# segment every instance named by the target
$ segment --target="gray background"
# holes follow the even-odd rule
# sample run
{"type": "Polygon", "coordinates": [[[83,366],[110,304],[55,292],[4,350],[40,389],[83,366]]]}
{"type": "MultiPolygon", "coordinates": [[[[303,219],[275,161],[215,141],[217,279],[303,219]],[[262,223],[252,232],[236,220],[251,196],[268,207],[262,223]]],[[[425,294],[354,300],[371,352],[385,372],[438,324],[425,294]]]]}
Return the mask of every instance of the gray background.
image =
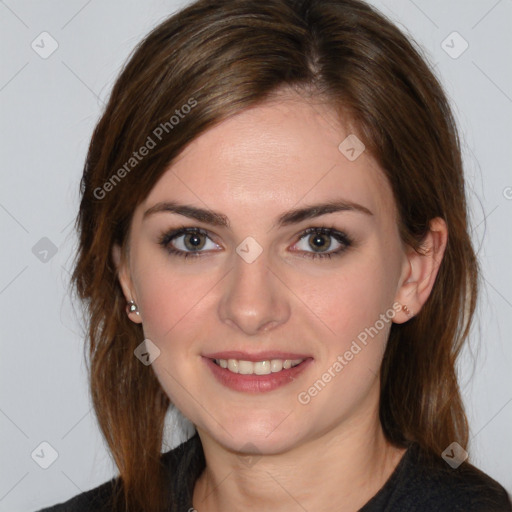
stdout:
{"type": "MultiPolygon", "coordinates": [[[[30,511],[64,500],[107,480],[116,473],[95,421],[88,394],[83,353],[83,332],[77,307],[69,299],[68,284],[75,239],[72,226],[78,202],[78,188],[88,140],[122,63],[142,36],[165,17],[187,2],[162,1],[0,0],[0,32],[2,53],[0,74],[1,164],[0,215],[2,246],[0,273],[1,356],[0,421],[1,436],[0,511],[30,511]],[[51,449],[43,445],[44,457],[39,456],[42,441],[50,444],[59,456],[46,470],[39,465],[51,462],[51,449]],[[53,44],[59,47],[48,56],[53,44]]],[[[512,211],[512,124],[512,0],[385,0],[372,2],[418,41],[436,67],[453,105],[461,130],[474,229],[472,233],[482,265],[484,289],[480,299],[479,320],[460,364],[461,381],[471,426],[470,450],[474,462],[512,492],[512,445],[510,435],[512,420],[512,349],[509,336],[512,326],[512,244],[510,222],[512,211]]],[[[188,434],[180,430],[167,436],[167,446],[173,446],[188,434]]]]}

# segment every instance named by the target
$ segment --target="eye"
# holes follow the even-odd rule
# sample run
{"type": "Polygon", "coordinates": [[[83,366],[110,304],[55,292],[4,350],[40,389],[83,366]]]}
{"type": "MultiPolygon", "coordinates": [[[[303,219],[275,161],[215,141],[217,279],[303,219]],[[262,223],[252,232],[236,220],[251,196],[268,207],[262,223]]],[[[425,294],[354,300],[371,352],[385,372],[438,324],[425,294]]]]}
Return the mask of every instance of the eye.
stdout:
{"type": "Polygon", "coordinates": [[[346,234],[332,228],[318,227],[312,227],[304,231],[300,236],[300,240],[296,245],[299,251],[305,251],[304,257],[317,258],[330,258],[333,256],[339,255],[351,246],[353,242],[346,234]]]}
{"type": "MultiPolygon", "coordinates": [[[[330,258],[333,256],[339,255],[349,248],[353,243],[350,237],[344,233],[333,228],[317,227],[312,227],[307,229],[300,234],[299,242],[295,244],[297,248],[292,251],[304,252],[303,257],[316,258],[330,258]]],[[[169,254],[187,258],[188,257],[200,257],[205,253],[221,249],[219,245],[212,241],[207,232],[197,227],[181,227],[165,233],[160,236],[159,243],[169,254]]]]}
{"type": "Polygon", "coordinates": [[[160,237],[159,244],[167,250],[171,255],[181,256],[186,258],[190,256],[197,257],[203,253],[212,250],[216,250],[220,247],[211,240],[206,232],[199,228],[182,227],[165,233],[160,237]]]}

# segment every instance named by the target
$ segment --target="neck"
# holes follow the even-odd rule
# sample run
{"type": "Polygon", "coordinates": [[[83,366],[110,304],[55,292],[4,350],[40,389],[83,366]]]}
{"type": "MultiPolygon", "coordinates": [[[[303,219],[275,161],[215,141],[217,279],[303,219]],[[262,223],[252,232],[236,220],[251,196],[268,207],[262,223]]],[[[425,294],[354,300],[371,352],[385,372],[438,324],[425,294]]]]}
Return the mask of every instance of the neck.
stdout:
{"type": "Polygon", "coordinates": [[[229,510],[259,510],[288,511],[293,509],[353,512],[358,510],[379,491],[396,467],[406,449],[391,446],[385,439],[377,411],[370,415],[351,422],[352,427],[341,425],[286,452],[275,455],[263,455],[251,465],[243,462],[237,455],[222,448],[203,432],[199,431],[206,459],[206,467],[194,489],[193,502],[196,509],[201,512],[209,512],[229,510]]]}

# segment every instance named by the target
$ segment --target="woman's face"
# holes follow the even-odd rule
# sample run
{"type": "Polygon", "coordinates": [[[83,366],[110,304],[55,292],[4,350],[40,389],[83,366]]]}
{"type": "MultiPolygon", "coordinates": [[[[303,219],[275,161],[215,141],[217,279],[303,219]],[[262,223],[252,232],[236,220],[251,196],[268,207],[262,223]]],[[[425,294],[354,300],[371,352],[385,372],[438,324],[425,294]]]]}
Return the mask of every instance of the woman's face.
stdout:
{"type": "Polygon", "coordinates": [[[237,451],[249,443],[262,453],[277,453],[332,431],[341,431],[378,410],[379,368],[392,322],[406,320],[398,305],[399,292],[410,267],[398,233],[391,187],[373,159],[364,150],[355,160],[359,149],[348,141],[339,146],[350,133],[339,126],[328,106],[314,105],[291,93],[226,120],[196,139],[164,174],[143,203],[136,208],[130,232],[128,265],[121,267],[120,277],[126,296],[136,301],[142,323],[144,334],[161,352],[151,365],[168,397],[201,432],[227,447],[237,451]],[[192,231],[172,235],[183,227],[192,231]]]}

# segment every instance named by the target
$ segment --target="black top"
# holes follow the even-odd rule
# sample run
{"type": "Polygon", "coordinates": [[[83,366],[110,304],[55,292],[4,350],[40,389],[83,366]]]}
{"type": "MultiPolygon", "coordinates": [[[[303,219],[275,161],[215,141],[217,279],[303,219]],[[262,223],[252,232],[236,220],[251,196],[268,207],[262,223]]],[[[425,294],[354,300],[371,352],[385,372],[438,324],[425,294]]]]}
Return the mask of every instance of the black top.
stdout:
{"type": "MultiPolygon", "coordinates": [[[[427,464],[426,460],[417,444],[411,443],[393,473],[376,495],[361,508],[360,512],[512,512],[512,503],[504,488],[492,478],[465,461],[457,469],[453,469],[441,458],[432,466],[427,464]]],[[[175,503],[168,508],[169,512],[188,512],[192,507],[192,497],[195,482],[203,470],[205,464],[203,452],[199,437],[196,433],[191,439],[162,455],[169,477],[173,484],[175,503]]],[[[114,485],[120,484],[117,477],[91,490],[78,495],[68,501],[39,511],[40,512],[99,512],[107,509],[106,504],[114,485]]]]}

